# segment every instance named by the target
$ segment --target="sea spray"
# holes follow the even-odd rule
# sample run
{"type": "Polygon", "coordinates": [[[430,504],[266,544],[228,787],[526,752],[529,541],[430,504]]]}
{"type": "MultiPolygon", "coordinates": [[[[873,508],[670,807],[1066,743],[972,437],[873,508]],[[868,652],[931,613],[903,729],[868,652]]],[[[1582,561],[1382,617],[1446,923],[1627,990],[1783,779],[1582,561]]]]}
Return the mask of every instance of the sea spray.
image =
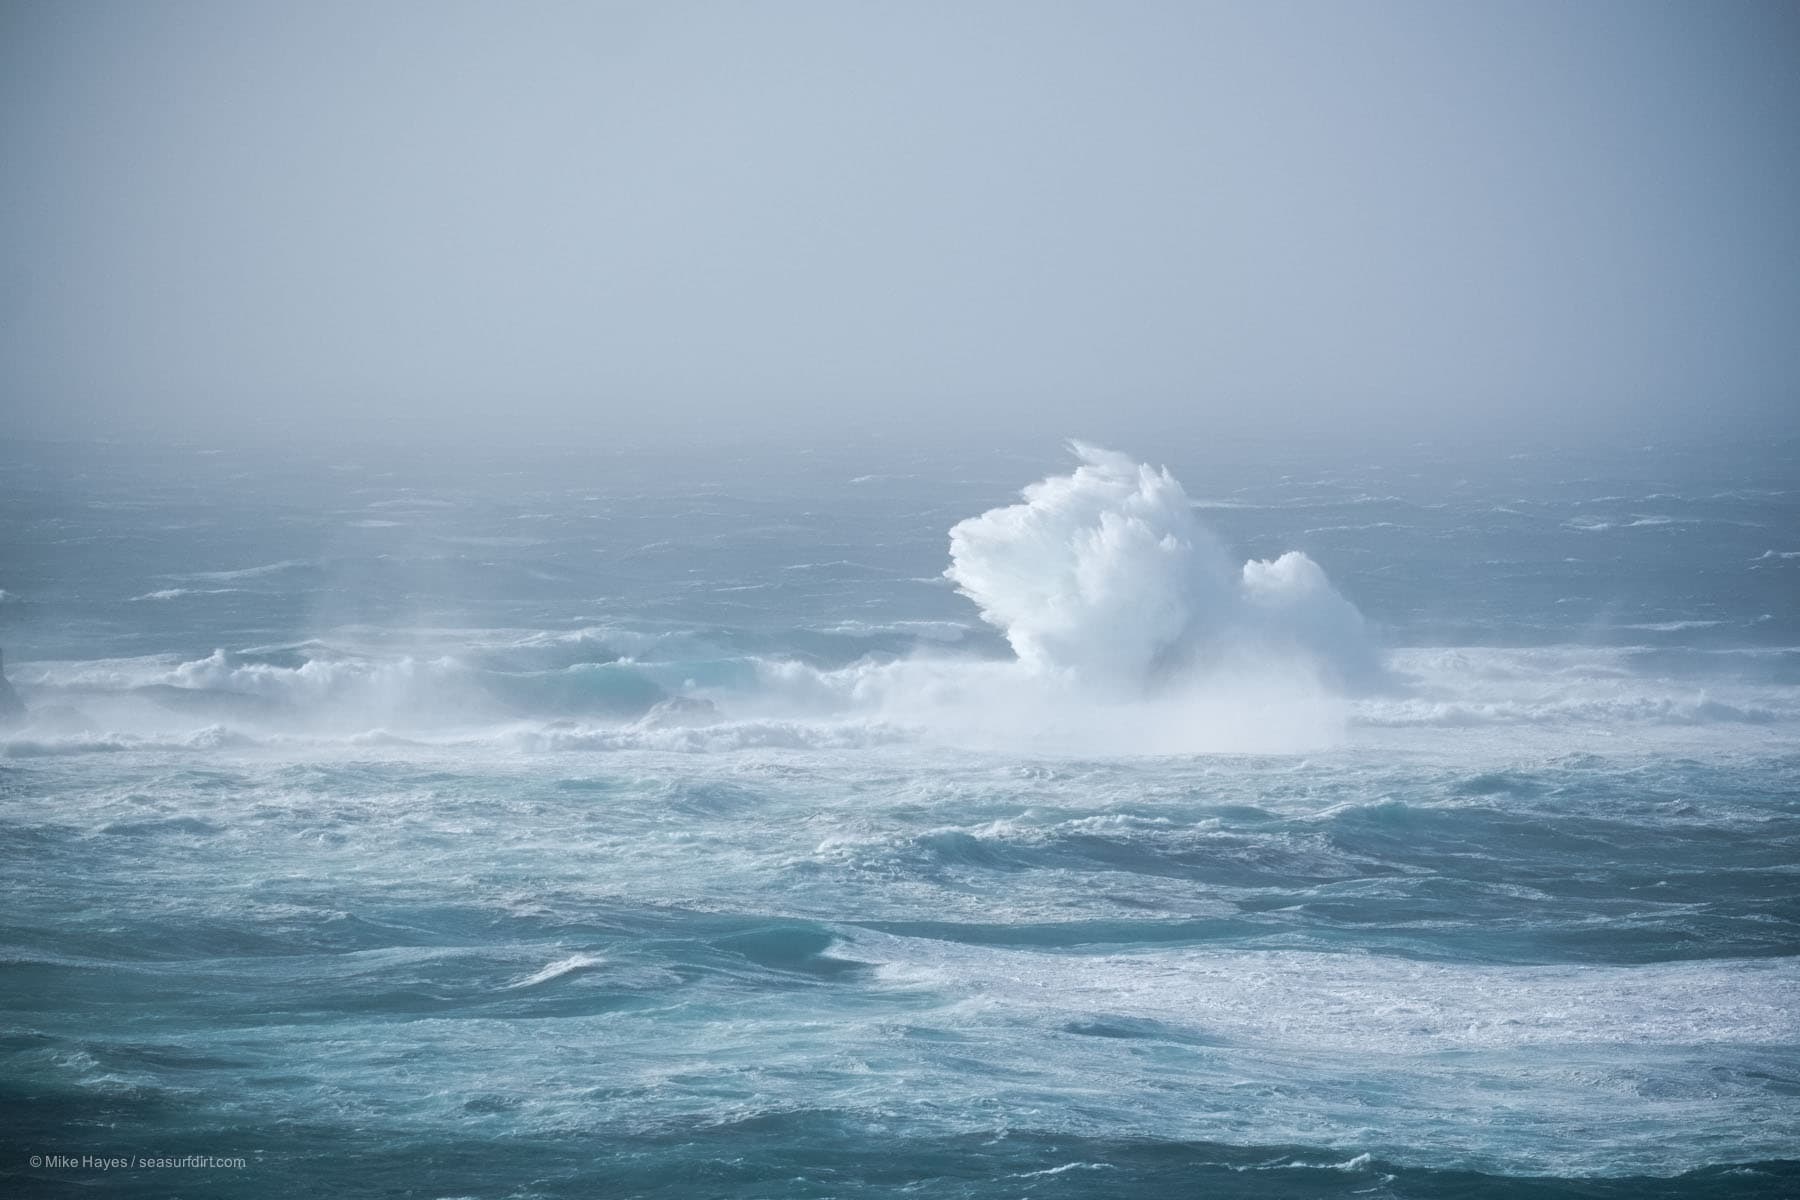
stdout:
{"type": "Polygon", "coordinates": [[[1201,524],[1185,491],[1170,472],[1076,440],[1069,447],[1081,462],[1070,474],[1052,476],[1023,489],[1023,501],[958,523],[950,532],[951,564],[945,574],[1005,636],[1023,666],[1038,674],[1062,674],[1125,699],[1189,685],[1196,673],[1223,668],[1254,673],[1259,666],[1310,670],[1335,687],[1369,681],[1379,669],[1361,616],[1306,554],[1294,550],[1273,560],[1233,564],[1220,540],[1201,524]]]}
{"type": "Polygon", "coordinates": [[[787,702],[811,716],[834,713],[911,729],[927,742],[1057,753],[1185,754],[1199,752],[1286,753],[1333,745],[1344,735],[1347,693],[1378,678],[1381,670],[1359,611],[1338,593],[1320,567],[1301,552],[1239,565],[1198,518],[1182,486],[1167,469],[1141,464],[1122,454],[1073,441],[1078,466],[1025,487],[1022,501],[961,521],[950,530],[949,579],[1005,637],[1014,658],[997,662],[925,648],[898,661],[869,659],[824,672],[798,662],[764,664],[765,701],[787,702]]]}

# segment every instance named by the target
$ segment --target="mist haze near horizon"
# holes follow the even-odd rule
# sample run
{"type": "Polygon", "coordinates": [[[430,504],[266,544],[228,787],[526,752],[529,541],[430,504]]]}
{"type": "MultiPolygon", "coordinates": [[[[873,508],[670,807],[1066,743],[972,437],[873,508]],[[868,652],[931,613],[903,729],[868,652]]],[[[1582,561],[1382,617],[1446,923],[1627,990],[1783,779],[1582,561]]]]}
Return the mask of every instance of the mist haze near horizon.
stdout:
{"type": "Polygon", "coordinates": [[[1587,438],[1619,429],[1746,435],[1794,430],[1800,191],[1799,19],[1783,5],[832,5],[8,4],[0,40],[5,258],[13,284],[0,330],[1,379],[15,432],[45,436],[397,436],[801,441],[881,428],[1084,436],[1139,444],[1170,431],[1243,436],[1496,432],[1587,438]]]}
{"type": "Polygon", "coordinates": [[[1752,1200],[1800,1195],[1800,372],[1800,103],[1793,4],[922,4],[0,3],[0,646],[0,1027],[0,1196],[345,1197],[1086,1200],[1187,1195],[1253,1200],[1752,1200]]]}

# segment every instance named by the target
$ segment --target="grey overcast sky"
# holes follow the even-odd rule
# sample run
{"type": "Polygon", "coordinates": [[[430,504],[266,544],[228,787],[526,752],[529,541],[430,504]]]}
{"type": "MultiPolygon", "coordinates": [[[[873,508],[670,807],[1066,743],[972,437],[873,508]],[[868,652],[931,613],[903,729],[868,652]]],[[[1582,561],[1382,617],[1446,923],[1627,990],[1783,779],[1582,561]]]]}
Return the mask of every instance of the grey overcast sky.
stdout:
{"type": "Polygon", "coordinates": [[[1253,430],[1678,424],[1793,428],[1800,392],[1800,9],[1792,3],[1533,2],[1105,3],[987,2],[534,3],[5,0],[0,31],[1,388],[15,428],[50,433],[401,424],[479,431],[818,431],[897,420],[1104,434],[1111,422],[1253,430]]]}

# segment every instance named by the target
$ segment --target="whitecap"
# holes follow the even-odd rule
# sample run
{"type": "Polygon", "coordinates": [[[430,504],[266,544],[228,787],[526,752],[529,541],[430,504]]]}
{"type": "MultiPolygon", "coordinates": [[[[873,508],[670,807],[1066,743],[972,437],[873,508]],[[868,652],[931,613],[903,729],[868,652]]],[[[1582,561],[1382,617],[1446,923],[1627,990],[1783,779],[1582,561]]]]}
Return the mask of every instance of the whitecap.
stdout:
{"type": "Polygon", "coordinates": [[[507,989],[520,989],[536,986],[577,973],[587,971],[604,964],[607,960],[602,956],[577,953],[550,963],[531,975],[507,985],[507,989]]]}

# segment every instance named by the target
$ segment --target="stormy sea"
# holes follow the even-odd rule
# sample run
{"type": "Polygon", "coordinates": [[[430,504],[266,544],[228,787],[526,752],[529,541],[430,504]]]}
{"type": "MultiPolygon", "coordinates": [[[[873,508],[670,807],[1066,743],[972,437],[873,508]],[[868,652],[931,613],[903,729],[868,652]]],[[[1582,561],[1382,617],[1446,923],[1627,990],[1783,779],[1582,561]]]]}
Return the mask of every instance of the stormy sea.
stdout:
{"type": "Polygon", "coordinates": [[[1109,446],[1024,435],[1002,448],[863,441],[708,452],[630,445],[336,448],[26,441],[0,445],[0,630],[10,712],[0,734],[0,1190],[9,1196],[304,1197],[1749,1197],[1800,1193],[1800,444],[1667,446],[1212,444],[1172,437],[1109,446]]]}

